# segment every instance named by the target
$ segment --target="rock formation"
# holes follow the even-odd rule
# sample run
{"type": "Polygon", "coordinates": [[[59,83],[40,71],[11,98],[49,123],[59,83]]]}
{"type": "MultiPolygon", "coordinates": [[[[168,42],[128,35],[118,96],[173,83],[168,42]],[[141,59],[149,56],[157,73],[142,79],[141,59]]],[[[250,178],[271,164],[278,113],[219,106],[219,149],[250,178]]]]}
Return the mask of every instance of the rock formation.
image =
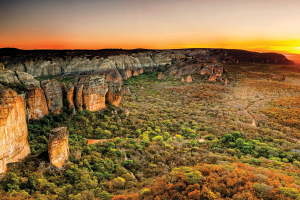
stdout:
{"type": "Polygon", "coordinates": [[[76,103],[77,105],[79,101],[79,105],[78,109],[81,109],[80,104],[80,103],[83,99],[83,104],[87,110],[92,111],[97,111],[106,108],[105,101],[105,96],[108,90],[108,86],[105,80],[105,75],[89,75],[91,76],[86,76],[79,79],[77,83],[75,83],[76,87],[76,93],[77,91],[76,98],[76,103]],[[82,84],[83,85],[83,89],[81,94],[80,92],[80,88],[82,84]],[[82,100],[78,98],[80,98],[80,96],[82,96],[82,100]]]}
{"type": "Polygon", "coordinates": [[[62,90],[57,80],[45,80],[41,82],[41,86],[44,91],[47,103],[48,109],[52,114],[59,114],[62,112],[63,104],[63,97],[62,90]]]}
{"type": "Polygon", "coordinates": [[[73,109],[74,107],[74,103],[73,99],[74,93],[74,85],[73,87],[72,83],[69,83],[68,87],[66,87],[65,83],[62,83],[61,86],[63,92],[68,102],[68,107],[69,109],[73,109]]]}
{"type": "Polygon", "coordinates": [[[45,98],[44,91],[39,87],[29,87],[27,88],[26,97],[26,115],[27,120],[32,119],[39,119],[43,117],[44,116],[49,114],[48,109],[47,103],[45,98]]]}
{"type": "Polygon", "coordinates": [[[165,75],[161,74],[163,73],[161,71],[158,75],[158,79],[161,80],[162,79],[166,79],[165,75]]]}
{"type": "Polygon", "coordinates": [[[281,81],[285,82],[286,80],[286,75],[274,75],[270,78],[274,81],[281,81]]]}
{"type": "Polygon", "coordinates": [[[60,127],[52,130],[49,136],[48,143],[48,150],[49,158],[51,165],[59,169],[60,170],[62,170],[67,162],[68,162],[69,152],[68,140],[69,134],[66,127],[60,127]]]}
{"type": "Polygon", "coordinates": [[[117,70],[112,70],[104,72],[106,74],[106,78],[105,78],[108,88],[108,90],[106,94],[106,99],[112,103],[113,105],[118,106],[121,100],[122,94],[122,90],[121,90],[123,83],[122,77],[121,76],[117,70]]]}
{"type": "Polygon", "coordinates": [[[122,74],[124,80],[126,80],[131,77],[132,77],[132,71],[131,70],[127,70],[123,72],[123,76],[122,74]]]}
{"type": "Polygon", "coordinates": [[[27,156],[30,152],[30,148],[28,144],[27,137],[27,128],[25,114],[24,99],[17,94],[16,92],[1,85],[0,86],[0,147],[0,173],[6,172],[6,164],[9,163],[16,162],[20,159],[22,159],[27,156]]]}
{"type": "Polygon", "coordinates": [[[186,83],[192,83],[192,79],[191,75],[188,75],[186,79],[186,83]]]}
{"type": "Polygon", "coordinates": [[[78,85],[80,86],[76,86],[76,93],[75,100],[76,106],[80,112],[81,111],[83,110],[83,99],[82,95],[83,89],[83,85],[78,85]]]}
{"type": "Polygon", "coordinates": [[[185,80],[183,76],[181,80],[182,83],[186,81],[185,80]]]}
{"type": "Polygon", "coordinates": [[[138,71],[134,70],[133,76],[138,76],[139,75],[138,71]]]}

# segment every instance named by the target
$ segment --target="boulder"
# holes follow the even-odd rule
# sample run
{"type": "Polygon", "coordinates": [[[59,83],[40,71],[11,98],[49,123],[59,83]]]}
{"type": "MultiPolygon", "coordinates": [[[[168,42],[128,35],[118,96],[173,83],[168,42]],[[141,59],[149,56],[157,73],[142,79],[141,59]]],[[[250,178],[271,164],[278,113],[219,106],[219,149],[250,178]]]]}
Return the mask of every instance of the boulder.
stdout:
{"type": "Polygon", "coordinates": [[[68,162],[69,154],[70,156],[68,142],[69,132],[68,132],[66,127],[60,127],[58,128],[54,128],[51,132],[49,136],[48,143],[48,152],[50,163],[51,165],[60,170],[63,170],[65,166],[68,162]]]}
{"type": "Polygon", "coordinates": [[[106,82],[106,78],[105,75],[91,75],[89,76],[81,77],[76,84],[76,90],[80,91],[80,86],[81,88],[83,84],[82,96],[82,100],[78,99],[77,99],[80,95],[80,93],[77,95],[76,93],[76,103],[78,100],[79,102],[83,100],[83,104],[87,110],[92,111],[97,111],[106,108],[105,101],[105,96],[108,90],[108,86],[106,82]]]}
{"type": "Polygon", "coordinates": [[[185,79],[182,77],[181,81],[182,83],[185,82],[185,79]]]}
{"type": "Polygon", "coordinates": [[[24,99],[17,94],[16,92],[1,85],[0,86],[0,147],[0,173],[6,172],[6,164],[16,162],[25,157],[30,153],[30,149],[27,138],[28,133],[25,114],[24,99]]]}
{"type": "Polygon", "coordinates": [[[52,114],[59,114],[62,112],[63,104],[63,97],[62,90],[57,80],[45,80],[41,82],[41,86],[45,94],[46,99],[47,103],[48,109],[52,114]]]}

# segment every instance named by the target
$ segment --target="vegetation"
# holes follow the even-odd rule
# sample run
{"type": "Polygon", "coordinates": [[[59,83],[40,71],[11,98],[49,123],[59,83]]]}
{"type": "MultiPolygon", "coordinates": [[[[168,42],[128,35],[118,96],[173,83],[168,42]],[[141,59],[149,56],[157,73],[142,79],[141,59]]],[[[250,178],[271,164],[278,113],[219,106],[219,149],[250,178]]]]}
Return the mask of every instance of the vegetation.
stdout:
{"type": "MultiPolygon", "coordinates": [[[[106,110],[99,113],[93,113],[85,110],[72,116],[72,111],[64,107],[63,114],[46,116],[40,120],[33,120],[28,123],[28,138],[32,153],[20,163],[9,164],[8,171],[0,181],[0,195],[9,199],[17,198],[22,199],[112,199],[116,200],[125,199],[131,200],[138,199],[300,199],[300,181],[299,86],[289,78],[287,83],[270,81],[271,75],[259,68],[259,73],[252,73],[256,66],[239,66],[229,65],[224,76],[229,79],[230,87],[219,83],[209,83],[202,79],[196,79],[197,75],[192,75],[193,83],[187,84],[168,76],[165,80],[157,80],[158,72],[148,72],[124,81],[124,86],[130,88],[131,93],[125,93],[118,108],[109,104],[106,110]],[[70,161],[65,172],[52,172],[49,168],[47,145],[49,133],[54,127],[67,126],[69,134],[70,161]],[[88,139],[98,139],[99,143],[87,145],[88,139]],[[125,114],[125,109],[129,110],[129,115],[125,114]]],[[[277,73],[287,73],[284,68],[276,68],[277,73]]]]}

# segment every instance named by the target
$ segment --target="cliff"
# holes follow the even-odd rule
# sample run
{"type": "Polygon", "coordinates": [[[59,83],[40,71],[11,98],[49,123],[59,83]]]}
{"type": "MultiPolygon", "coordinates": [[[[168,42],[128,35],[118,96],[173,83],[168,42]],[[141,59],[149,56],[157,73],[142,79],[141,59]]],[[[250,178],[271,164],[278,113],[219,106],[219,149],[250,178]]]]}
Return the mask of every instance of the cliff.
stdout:
{"type": "Polygon", "coordinates": [[[80,105],[82,101],[85,108],[90,111],[97,111],[106,108],[105,101],[105,96],[108,90],[108,87],[106,82],[105,81],[105,75],[91,75],[89,76],[82,77],[75,83],[76,87],[76,91],[78,91],[76,95],[76,102],[80,102],[78,109],[82,109],[80,105]]]}
{"type": "Polygon", "coordinates": [[[16,92],[1,85],[0,86],[0,144],[0,173],[6,172],[6,164],[9,163],[16,162],[20,159],[22,159],[27,156],[30,152],[30,148],[28,144],[27,137],[27,127],[26,123],[24,101],[23,97],[19,96],[16,92]]]}

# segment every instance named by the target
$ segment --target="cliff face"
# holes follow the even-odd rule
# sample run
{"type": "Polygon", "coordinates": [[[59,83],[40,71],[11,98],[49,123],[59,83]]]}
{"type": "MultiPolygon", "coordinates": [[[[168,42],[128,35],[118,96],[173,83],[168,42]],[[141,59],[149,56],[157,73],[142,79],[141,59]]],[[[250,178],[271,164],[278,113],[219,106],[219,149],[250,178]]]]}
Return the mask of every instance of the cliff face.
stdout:
{"type": "Polygon", "coordinates": [[[65,95],[68,102],[68,107],[69,109],[73,109],[74,107],[74,103],[73,99],[74,95],[74,85],[73,87],[72,83],[69,83],[68,87],[66,87],[65,83],[62,83],[61,87],[63,91],[64,95],[64,97],[65,95]]]}
{"type": "MultiPolygon", "coordinates": [[[[141,52],[137,53],[133,53],[129,55],[122,54],[105,57],[97,56],[91,56],[87,54],[89,53],[77,55],[76,51],[71,51],[73,52],[67,53],[75,56],[64,55],[66,56],[61,57],[50,54],[51,55],[37,55],[35,58],[30,54],[27,59],[26,56],[21,56],[26,60],[21,60],[18,62],[7,60],[8,59],[2,60],[0,56],[0,61],[4,61],[6,63],[5,68],[12,71],[25,72],[35,77],[40,76],[46,76],[51,75],[72,73],[85,72],[91,72],[112,69],[125,70],[129,69],[131,70],[135,70],[152,67],[159,67],[171,64],[171,58],[167,57],[165,54],[161,53],[150,52],[150,51],[143,53],[141,52]]],[[[0,79],[1,82],[1,76],[0,79]]]]}
{"type": "Polygon", "coordinates": [[[6,172],[6,164],[9,163],[16,162],[21,159],[27,156],[30,152],[30,148],[28,144],[27,137],[27,128],[25,114],[24,99],[18,95],[15,91],[4,87],[0,85],[0,147],[0,173],[6,172]]]}
{"type": "Polygon", "coordinates": [[[41,86],[44,91],[47,103],[48,109],[52,114],[60,114],[62,110],[63,106],[63,97],[62,90],[59,84],[56,80],[45,80],[41,82],[41,86]]]}
{"type": "Polygon", "coordinates": [[[69,153],[68,140],[69,134],[66,127],[60,127],[52,130],[49,136],[48,145],[48,150],[49,158],[51,165],[52,165],[57,168],[64,168],[65,165],[68,161],[69,153]]]}
{"type": "Polygon", "coordinates": [[[28,121],[30,119],[38,119],[43,117],[44,116],[49,114],[47,104],[45,97],[44,92],[40,87],[29,88],[26,94],[26,105],[27,111],[26,113],[28,121]]]}
{"type": "Polygon", "coordinates": [[[106,99],[112,103],[113,105],[118,106],[121,100],[122,96],[122,89],[123,81],[121,76],[117,70],[111,70],[108,72],[106,72],[106,82],[108,86],[108,91],[106,94],[106,99]]]}
{"type": "MultiPolygon", "coordinates": [[[[84,77],[83,77],[79,79],[77,83],[75,83],[76,87],[76,91],[78,91],[76,95],[76,102],[82,102],[86,109],[90,111],[97,111],[101,109],[106,108],[105,101],[105,96],[108,90],[108,86],[105,80],[105,75],[92,75],[84,77]],[[80,92],[80,88],[83,87],[82,92],[81,94],[80,92]],[[80,95],[81,97],[83,99],[80,99],[80,95]]],[[[80,109],[80,103],[78,108],[80,109]]]]}

